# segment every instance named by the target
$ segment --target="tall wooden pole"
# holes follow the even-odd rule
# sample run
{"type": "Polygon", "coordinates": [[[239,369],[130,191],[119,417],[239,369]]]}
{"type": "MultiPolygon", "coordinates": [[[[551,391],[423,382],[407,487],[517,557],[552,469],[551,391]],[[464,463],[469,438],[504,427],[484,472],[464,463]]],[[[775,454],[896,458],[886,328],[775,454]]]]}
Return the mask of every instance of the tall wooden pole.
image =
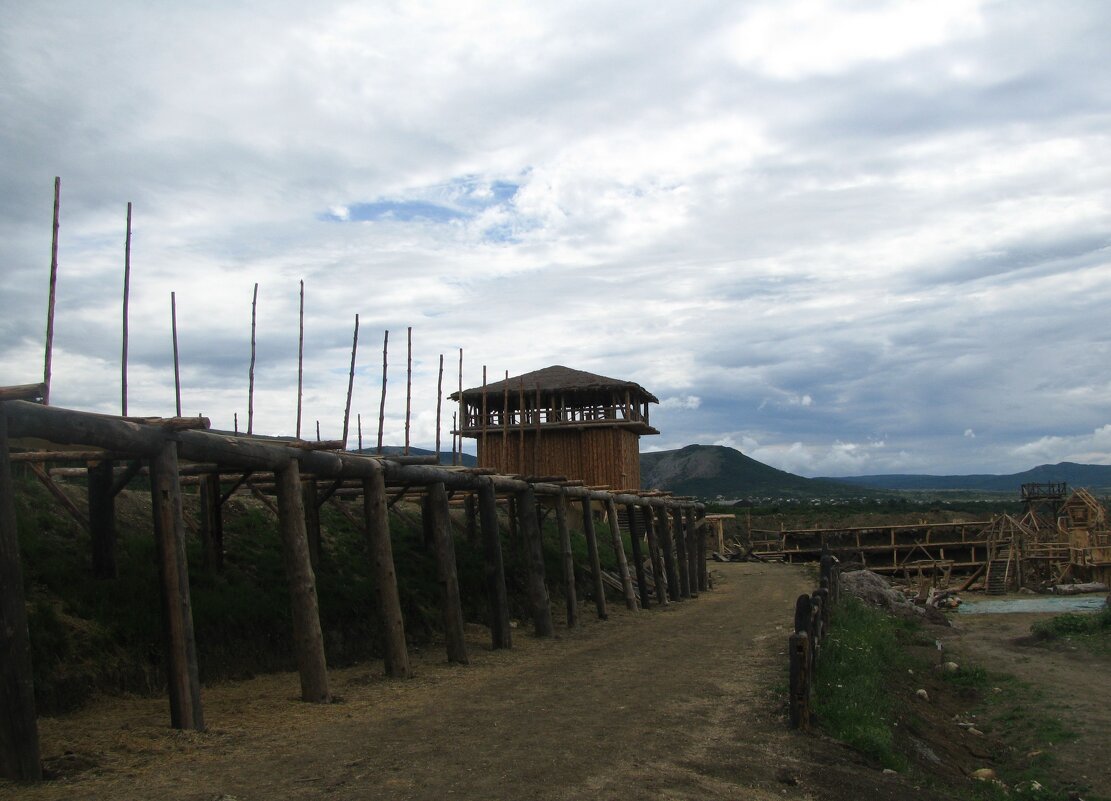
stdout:
{"type": "Polygon", "coordinates": [[[655,597],[658,605],[667,606],[669,602],[666,590],[667,584],[667,577],[664,569],[662,553],[656,531],[656,524],[654,510],[650,507],[646,507],[643,511],[643,516],[648,544],[655,590],[655,597]]]}
{"type": "Polygon", "coordinates": [[[441,593],[441,605],[448,662],[467,664],[469,660],[466,649],[462,609],[453,538],[450,523],[447,493],[443,483],[437,482],[427,486],[424,501],[424,514],[432,535],[437,572],[441,593]]]}
{"type": "Polygon", "coordinates": [[[672,510],[672,532],[675,545],[679,578],[679,593],[684,598],[691,598],[690,577],[690,563],[687,550],[687,539],[684,524],[682,510],[677,507],[672,510]]]}
{"type": "MultiPolygon", "coordinates": [[[[58,265],[58,254],[60,199],[60,177],[56,177],[54,189],[53,223],[52,232],[51,260],[49,280],[48,306],[46,336],[44,360],[44,386],[43,401],[44,405],[49,405],[49,399],[51,383],[52,349],[58,265]]],[[[130,203],[129,205],[129,220],[130,218],[130,203]]]]}
{"type": "Polygon", "coordinates": [[[518,398],[519,411],[518,414],[519,419],[518,424],[519,433],[518,440],[518,457],[517,472],[523,474],[527,474],[524,455],[525,449],[525,396],[523,379],[519,379],[518,398]]]}
{"type": "Polygon", "coordinates": [[[606,510],[611,536],[612,547],[615,553],[627,608],[633,611],[637,609],[637,602],[627,561],[624,550],[616,505],[611,496],[606,503],[606,510]]]}
{"type": "Polygon", "coordinates": [[[10,465],[7,418],[0,402],[0,777],[15,780],[41,780],[42,774],[33,681],[33,672],[15,506],[14,488],[10,465]]]}
{"type": "Polygon", "coordinates": [[[508,473],[508,444],[509,422],[509,383],[508,385],[509,374],[506,370],[503,385],[502,435],[501,456],[501,464],[502,472],[508,473]]]}
{"type": "MultiPolygon", "coordinates": [[[[458,377],[459,407],[457,419],[453,429],[457,431],[461,429],[466,425],[465,406],[463,395],[463,349],[459,348],[458,377]]],[[[453,434],[453,464],[462,464],[462,434],[453,434]],[[458,450],[455,449],[456,440],[458,440],[458,450]]]]}
{"type": "Polygon", "coordinates": [[[535,492],[531,485],[516,494],[519,529],[525,546],[529,601],[533,618],[535,635],[539,637],[549,637],[555,634],[546,582],[542,537],[538,518],[535,492]]]}
{"type": "Polygon", "coordinates": [[[349,382],[347,392],[342,434],[343,448],[346,451],[349,429],[349,422],[353,391],[353,385],[355,370],[359,325],[359,315],[356,313],[355,318],[353,340],[349,373],[349,382]]]}
{"type": "Polygon", "coordinates": [[[594,524],[591,500],[587,498],[582,500],[582,516],[584,533],[587,543],[593,581],[593,591],[598,618],[605,620],[608,616],[605,595],[605,587],[602,577],[596,532],[594,524]]]}
{"type": "Polygon", "coordinates": [[[650,603],[643,557],[641,546],[641,534],[637,518],[638,506],[629,503],[626,508],[634,568],[639,591],[639,595],[641,608],[647,609],[650,603]]]}
{"type": "Polygon", "coordinates": [[[171,312],[173,352],[174,365],[176,416],[181,418],[182,414],[181,397],[180,376],[179,355],[176,314],[176,293],[171,291],[171,312]]]}
{"type": "Polygon", "coordinates": [[[304,283],[303,278],[300,283],[298,357],[297,367],[298,371],[296,417],[296,438],[300,440],[301,432],[303,385],[303,358],[304,336],[304,283]]]}
{"type": "Polygon", "coordinates": [[[128,202],[127,207],[125,249],[122,318],[121,397],[122,416],[128,416],[128,357],[129,335],[129,297],[130,275],[131,232],[132,222],[132,203],[128,202]]]}
{"type": "Polygon", "coordinates": [[[248,415],[247,434],[253,434],[253,404],[254,382],[254,373],[256,354],[256,336],[257,302],[258,284],[257,281],[254,285],[252,304],[251,327],[251,351],[249,373],[248,415]]]}
{"type": "Polygon", "coordinates": [[[555,499],[555,514],[560,540],[561,556],[565,595],[567,624],[568,628],[574,628],[578,622],[578,607],[576,594],[573,553],[569,527],[567,519],[567,497],[561,492],[555,499]]]}
{"type": "Polygon", "coordinates": [[[383,627],[385,648],[384,663],[386,675],[397,678],[407,678],[412,675],[406,645],[403,615],[399,598],[389,525],[389,515],[386,489],[382,472],[377,470],[374,476],[363,480],[366,535],[374,570],[377,605],[383,627]]]}
{"type": "Polygon", "coordinates": [[[490,466],[492,459],[487,447],[488,419],[487,367],[483,364],[482,373],[482,389],[481,402],[482,418],[481,445],[479,449],[479,455],[480,457],[478,466],[483,467],[490,466]]]}
{"type": "Polygon", "coordinates": [[[407,369],[406,392],[406,405],[404,431],[404,454],[408,455],[410,450],[410,430],[411,408],[412,361],[412,327],[408,327],[407,332],[407,369]]]}
{"type": "Polygon", "coordinates": [[[444,360],[443,354],[439,355],[439,365],[437,389],[436,416],[436,435],[435,442],[436,464],[441,464],[440,450],[441,448],[441,420],[442,408],[444,360]]]}
{"type": "Polygon", "coordinates": [[[383,343],[382,368],[382,376],[379,419],[377,443],[377,453],[382,455],[383,449],[384,413],[386,400],[387,378],[388,344],[388,339],[389,331],[385,329],[383,343]]]}
{"type": "Polygon", "coordinates": [[[482,480],[478,494],[479,506],[479,519],[483,545],[483,553],[487,591],[490,608],[490,625],[493,649],[511,648],[511,630],[500,535],[498,527],[495,492],[492,480],[487,478],[482,480]]]}
{"type": "Polygon", "coordinates": [[[678,576],[676,555],[674,550],[671,529],[670,515],[665,507],[659,507],[656,511],[657,533],[662,551],[666,571],[668,595],[671,601],[680,601],[682,598],[678,576]]]}
{"type": "Polygon", "coordinates": [[[357,432],[358,450],[361,452],[363,449],[363,440],[361,424],[361,414],[357,412],[357,432]]]}

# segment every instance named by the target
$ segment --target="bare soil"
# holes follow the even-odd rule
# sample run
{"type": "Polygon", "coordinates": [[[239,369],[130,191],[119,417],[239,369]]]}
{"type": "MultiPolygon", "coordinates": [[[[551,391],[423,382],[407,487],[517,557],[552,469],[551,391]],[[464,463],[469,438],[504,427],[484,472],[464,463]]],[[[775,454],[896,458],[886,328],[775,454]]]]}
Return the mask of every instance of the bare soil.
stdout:
{"type": "Polygon", "coordinates": [[[19,800],[139,798],[239,801],[288,798],[383,799],[501,798],[512,799],[834,799],[844,801],[949,797],[883,773],[843,746],[823,738],[788,732],[785,721],[786,641],[796,595],[811,588],[814,580],[798,568],[780,565],[730,564],[715,566],[716,589],[694,600],[634,614],[614,608],[608,621],[597,621],[584,606],[584,626],[543,641],[518,628],[512,651],[490,651],[484,628],[470,627],[472,664],[450,667],[437,647],[415,654],[416,677],[409,681],[386,681],[377,662],[331,672],[337,703],[324,707],[299,703],[296,674],[278,674],[205,688],[206,733],[170,730],[165,698],[103,698],[80,712],[41,721],[44,759],[54,779],[32,786],[0,782],[0,796],[19,800]]]}

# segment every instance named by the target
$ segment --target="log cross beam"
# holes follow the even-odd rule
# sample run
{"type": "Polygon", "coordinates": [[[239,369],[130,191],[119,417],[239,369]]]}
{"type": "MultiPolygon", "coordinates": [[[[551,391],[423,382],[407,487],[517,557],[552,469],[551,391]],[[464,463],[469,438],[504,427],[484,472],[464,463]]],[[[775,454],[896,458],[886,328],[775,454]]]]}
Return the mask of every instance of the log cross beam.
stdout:
{"type": "Polygon", "coordinates": [[[113,497],[117,496],[141,471],[143,463],[140,458],[129,461],[124,471],[118,476],[115,479],[111,489],[111,493],[113,497]]]}

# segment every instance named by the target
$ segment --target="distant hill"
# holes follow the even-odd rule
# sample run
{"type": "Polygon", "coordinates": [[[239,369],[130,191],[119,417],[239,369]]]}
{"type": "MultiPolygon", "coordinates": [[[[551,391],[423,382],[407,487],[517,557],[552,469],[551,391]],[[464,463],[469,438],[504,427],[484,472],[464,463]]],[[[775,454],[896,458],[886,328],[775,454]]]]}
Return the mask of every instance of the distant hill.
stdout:
{"type": "Polygon", "coordinates": [[[690,445],[678,450],[642,453],[640,457],[642,487],[671,490],[677,494],[713,498],[719,495],[730,498],[797,496],[816,497],[845,496],[854,490],[843,482],[807,478],[773,468],[749,457],[734,448],[719,446],[690,445]]]}
{"type": "MultiPolygon", "coordinates": [[[[435,455],[434,450],[412,447],[410,447],[409,454],[416,456],[430,456],[435,455]]],[[[383,453],[391,455],[399,455],[403,454],[404,450],[403,446],[389,446],[383,445],[383,453]]],[[[462,456],[462,462],[463,466],[472,467],[477,466],[477,458],[473,455],[464,453],[462,456]]],[[[440,452],[440,463],[444,465],[452,465],[452,452],[440,452]]],[[[377,452],[376,446],[362,449],[361,453],[372,454],[377,452]]]]}
{"type": "Polygon", "coordinates": [[[1062,462],[1054,465],[1040,465],[1024,472],[1005,475],[985,474],[961,475],[932,475],[910,474],[870,475],[830,478],[822,480],[888,490],[965,490],[1019,493],[1022,483],[1039,483],[1066,482],[1070,488],[1082,487],[1099,490],[1111,488],[1111,465],[1090,465],[1067,462],[1062,462]]]}

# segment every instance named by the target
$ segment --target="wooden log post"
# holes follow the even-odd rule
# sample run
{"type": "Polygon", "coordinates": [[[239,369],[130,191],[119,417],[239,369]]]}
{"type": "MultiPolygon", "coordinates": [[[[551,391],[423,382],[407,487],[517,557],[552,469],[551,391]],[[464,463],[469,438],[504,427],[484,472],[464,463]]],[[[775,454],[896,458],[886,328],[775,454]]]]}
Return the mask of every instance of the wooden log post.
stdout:
{"type": "Polygon", "coordinates": [[[15,501],[8,446],[7,419],[0,403],[0,777],[26,781],[42,779],[39,739],[35,706],[32,663],[15,507],[15,501]]]}
{"type": "Polygon", "coordinates": [[[596,532],[594,524],[592,505],[590,498],[583,498],[582,503],[582,510],[583,528],[588,550],[593,581],[593,593],[598,618],[604,620],[608,618],[605,594],[605,587],[602,577],[596,532]]]}
{"type": "Polygon", "coordinates": [[[694,529],[696,533],[697,545],[698,586],[700,591],[708,591],[711,587],[708,567],[706,545],[706,526],[704,516],[706,512],[700,511],[695,514],[694,529]]]}
{"type": "Polygon", "coordinates": [[[213,473],[200,476],[200,531],[202,542],[204,566],[222,572],[224,559],[221,494],[219,473],[213,473]]]}
{"type": "Polygon", "coordinates": [[[663,553],[667,578],[667,592],[671,601],[678,601],[682,599],[677,567],[677,563],[671,530],[670,516],[666,507],[661,507],[656,510],[658,535],[663,553]]]}
{"type": "Polygon", "coordinates": [[[304,509],[304,514],[306,534],[310,563],[315,574],[319,569],[322,548],[321,541],[321,528],[316,483],[315,479],[307,479],[302,481],[302,505],[304,509]]]}
{"type": "Polygon", "coordinates": [[[694,509],[688,508],[682,511],[688,561],[688,575],[690,595],[693,598],[698,597],[699,586],[698,543],[699,534],[694,523],[694,509]]]}
{"type": "Polygon", "coordinates": [[[490,609],[490,626],[493,649],[511,648],[511,631],[500,536],[497,515],[495,491],[492,480],[486,479],[481,484],[478,493],[479,519],[483,545],[483,554],[488,601],[490,609]]]}
{"type": "Polygon", "coordinates": [[[673,537],[675,543],[678,569],[679,593],[682,598],[691,598],[690,577],[690,562],[687,551],[687,540],[682,509],[676,506],[672,511],[673,537]]]}
{"type": "Polygon", "coordinates": [[[406,643],[403,617],[399,597],[389,524],[388,498],[382,471],[377,471],[374,476],[363,480],[363,491],[365,530],[374,572],[377,607],[383,626],[385,652],[384,657],[384,667],[387,675],[396,678],[407,678],[412,675],[406,643]]]}
{"type": "Polygon", "coordinates": [[[539,522],[535,491],[530,486],[516,494],[519,519],[519,528],[522,535],[526,557],[529,602],[534,624],[535,635],[539,637],[549,637],[554,635],[554,628],[546,582],[542,535],[539,522]]]}
{"type": "Polygon", "coordinates": [[[810,659],[809,638],[804,632],[794,632],[789,637],[788,649],[789,659],[789,724],[791,728],[806,731],[810,726],[810,659]]]}
{"type": "Polygon", "coordinates": [[[150,461],[150,472],[153,524],[157,548],[167,660],[167,679],[171,712],[171,724],[173,728],[203,730],[204,726],[196,648],[193,626],[188,570],[185,549],[185,529],[178,466],[177,443],[168,439],[150,461]]]}
{"type": "Polygon", "coordinates": [[[567,498],[562,492],[554,498],[555,517],[560,540],[561,558],[566,608],[567,628],[574,628],[578,622],[578,608],[575,583],[574,560],[570,531],[567,519],[567,498]]]}
{"type": "Polygon", "coordinates": [[[89,518],[92,552],[92,568],[94,577],[101,579],[113,579],[117,577],[116,545],[116,535],[113,486],[114,482],[113,461],[107,459],[96,462],[89,462],[87,481],[89,518]]]}
{"type": "Polygon", "coordinates": [[[478,520],[477,499],[475,493],[468,493],[465,497],[464,502],[465,530],[467,541],[472,545],[478,546],[480,542],[478,520]]]}
{"type": "Polygon", "coordinates": [[[634,611],[638,609],[636,595],[625,553],[622,539],[616,504],[611,496],[606,503],[606,512],[611,535],[612,546],[616,557],[626,605],[629,610],[634,611]]]}
{"type": "Polygon", "coordinates": [[[650,602],[641,544],[641,534],[637,519],[638,507],[632,504],[627,504],[626,508],[629,525],[630,539],[635,572],[638,587],[641,608],[648,608],[650,602]]]}
{"type": "Polygon", "coordinates": [[[461,664],[469,663],[465,641],[464,624],[453,540],[450,524],[447,492],[443,482],[429,484],[426,490],[424,512],[429,521],[434,543],[434,553],[441,592],[441,606],[448,661],[461,664]]]}
{"type": "Polygon", "coordinates": [[[662,552],[656,532],[655,515],[651,507],[644,507],[643,516],[648,544],[657,604],[664,606],[669,605],[667,590],[667,577],[664,569],[662,552]]]}
{"type": "Polygon", "coordinates": [[[299,462],[293,459],[275,473],[275,485],[284,563],[290,594],[294,644],[300,677],[302,701],[327,704],[331,700],[314,574],[310,560],[299,462]]]}

